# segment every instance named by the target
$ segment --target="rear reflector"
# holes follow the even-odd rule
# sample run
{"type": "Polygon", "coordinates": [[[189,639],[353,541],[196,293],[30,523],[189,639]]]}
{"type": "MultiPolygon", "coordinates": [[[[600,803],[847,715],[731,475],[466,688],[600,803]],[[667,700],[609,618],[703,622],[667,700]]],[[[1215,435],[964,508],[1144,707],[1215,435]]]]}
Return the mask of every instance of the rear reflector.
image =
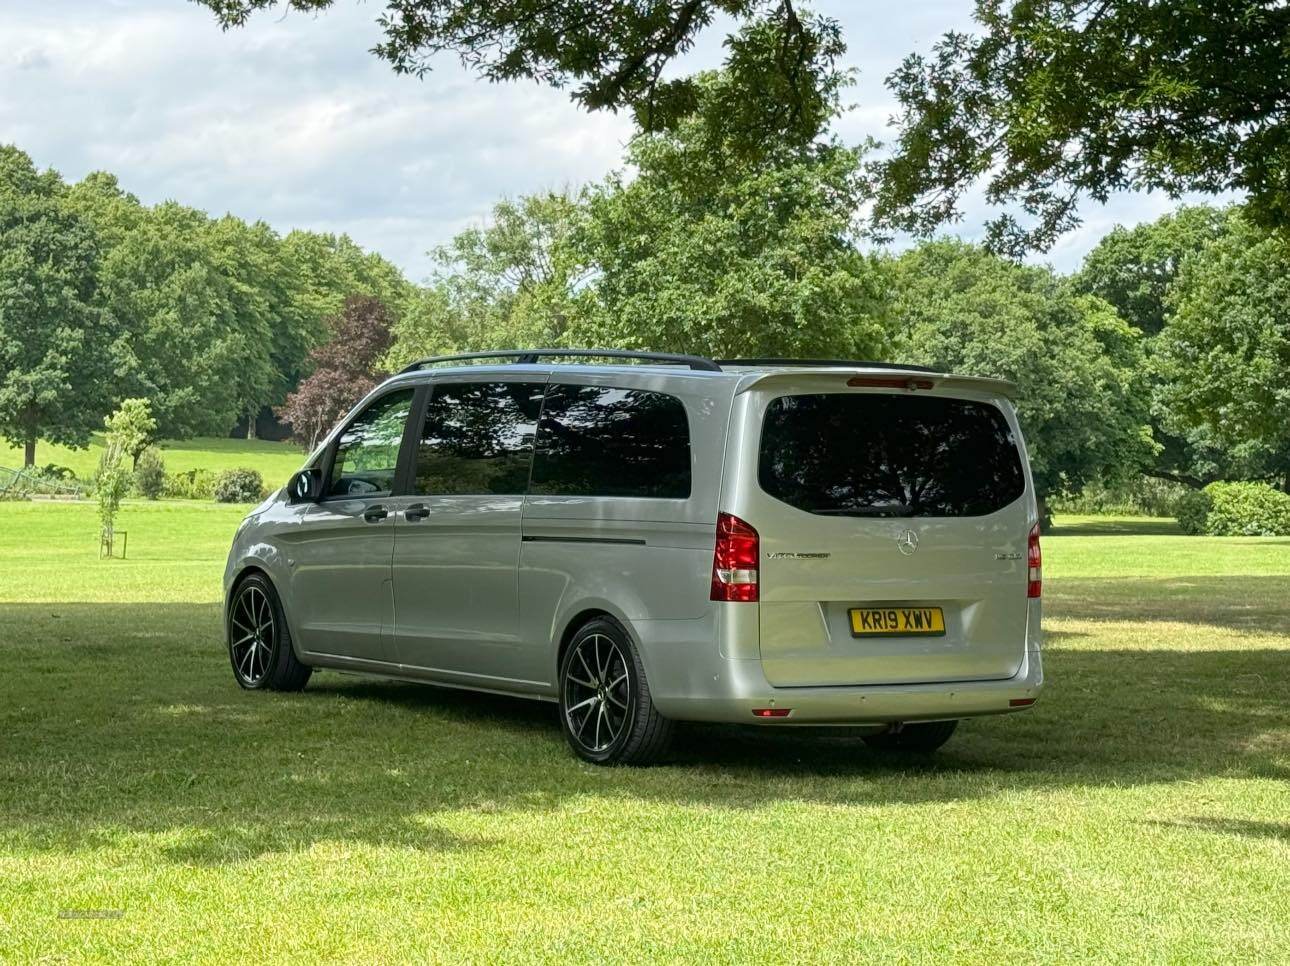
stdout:
{"type": "Polygon", "coordinates": [[[1009,704],[1010,707],[1026,707],[1034,704],[1037,698],[1018,698],[1010,699],[1009,704]]]}
{"type": "Polygon", "coordinates": [[[913,390],[930,390],[935,386],[931,380],[902,377],[851,377],[847,382],[847,386],[859,388],[863,387],[904,389],[913,390]]]}
{"type": "Polygon", "coordinates": [[[792,709],[778,708],[767,708],[763,709],[753,709],[753,715],[762,718],[780,718],[789,716],[792,709]]]}
{"type": "Polygon", "coordinates": [[[1030,532],[1028,540],[1027,562],[1028,566],[1028,587],[1027,594],[1028,598],[1040,598],[1042,590],[1042,557],[1040,543],[1040,528],[1037,522],[1030,532]]]}
{"type": "Polygon", "coordinates": [[[714,601],[755,602],[759,601],[759,535],[755,529],[734,515],[722,512],[718,515],[711,582],[710,599],[714,601]]]}

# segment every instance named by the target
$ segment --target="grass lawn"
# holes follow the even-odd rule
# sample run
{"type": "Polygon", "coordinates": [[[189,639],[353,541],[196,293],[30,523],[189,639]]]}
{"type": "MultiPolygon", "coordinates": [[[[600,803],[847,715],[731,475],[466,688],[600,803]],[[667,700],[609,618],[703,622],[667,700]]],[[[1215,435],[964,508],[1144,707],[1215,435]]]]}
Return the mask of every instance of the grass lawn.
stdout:
{"type": "Polygon", "coordinates": [[[637,771],[583,766],[566,751],[550,706],[321,673],[301,695],[246,694],[235,687],[221,644],[217,601],[224,552],[242,510],[210,504],[129,504],[119,524],[130,532],[128,561],[97,561],[93,506],[0,505],[0,959],[349,960],[811,960],[1290,960],[1290,540],[1180,537],[1159,521],[1066,518],[1045,543],[1049,689],[1031,713],[969,722],[930,764],[882,761],[853,738],[688,728],[670,765],[637,771]],[[61,910],[121,910],[118,919],[58,918],[61,910]]]}
{"type": "MultiPolygon", "coordinates": [[[[303,464],[307,454],[293,443],[214,437],[174,441],[162,441],[158,443],[166,468],[170,473],[199,468],[217,472],[226,468],[247,467],[259,470],[270,489],[275,489],[303,464]]],[[[41,441],[37,446],[36,466],[52,463],[70,467],[81,480],[90,479],[96,471],[103,447],[102,436],[95,435],[87,449],[74,449],[41,441]]],[[[17,469],[23,465],[23,450],[0,439],[0,466],[17,469]]]]}

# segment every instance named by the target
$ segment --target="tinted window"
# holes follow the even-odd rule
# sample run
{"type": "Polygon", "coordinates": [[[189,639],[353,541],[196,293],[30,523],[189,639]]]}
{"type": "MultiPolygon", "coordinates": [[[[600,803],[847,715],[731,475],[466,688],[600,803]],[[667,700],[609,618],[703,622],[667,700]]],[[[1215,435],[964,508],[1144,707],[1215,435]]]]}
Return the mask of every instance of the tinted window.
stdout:
{"type": "Polygon", "coordinates": [[[409,388],[390,393],[375,401],[348,426],[339,437],[327,490],[327,495],[358,497],[385,496],[393,491],[400,447],[414,391],[409,388]]]}
{"type": "Polygon", "coordinates": [[[690,435],[684,405],[674,396],[646,391],[592,386],[552,385],[548,390],[539,431],[531,491],[538,494],[643,497],[682,499],[689,497],[691,485],[690,435]]]}
{"type": "Polygon", "coordinates": [[[417,454],[415,489],[421,494],[524,494],[528,481],[535,425],[542,401],[543,385],[534,383],[500,382],[496,383],[451,383],[436,385],[428,406],[417,454]]]}
{"type": "Polygon", "coordinates": [[[819,514],[890,517],[933,516],[977,516],[995,511],[1017,499],[1024,490],[1024,476],[1015,440],[1001,411],[991,404],[940,397],[879,394],[821,394],[778,397],[770,404],[763,424],[759,473],[763,491],[797,508],[819,514]]]}

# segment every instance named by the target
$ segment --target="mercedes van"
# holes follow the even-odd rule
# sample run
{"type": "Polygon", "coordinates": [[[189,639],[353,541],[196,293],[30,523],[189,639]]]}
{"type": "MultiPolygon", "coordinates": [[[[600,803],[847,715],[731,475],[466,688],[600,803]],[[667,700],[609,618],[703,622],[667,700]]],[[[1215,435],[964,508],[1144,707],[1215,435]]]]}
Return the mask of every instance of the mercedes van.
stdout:
{"type": "Polygon", "coordinates": [[[336,427],[290,482],[247,516],[233,542],[224,577],[227,644],[234,677],[244,689],[297,690],[320,668],[554,701],[571,750],[592,763],[644,763],[660,756],[677,721],[731,722],[773,728],[854,725],[870,744],[890,752],[931,752],[947,740],[961,718],[1018,711],[1033,705],[1042,685],[1040,642],[1041,559],[1035,494],[1009,382],[905,366],[850,361],[733,360],[599,350],[523,350],[428,359],[413,365],[372,392],[336,427]]]}

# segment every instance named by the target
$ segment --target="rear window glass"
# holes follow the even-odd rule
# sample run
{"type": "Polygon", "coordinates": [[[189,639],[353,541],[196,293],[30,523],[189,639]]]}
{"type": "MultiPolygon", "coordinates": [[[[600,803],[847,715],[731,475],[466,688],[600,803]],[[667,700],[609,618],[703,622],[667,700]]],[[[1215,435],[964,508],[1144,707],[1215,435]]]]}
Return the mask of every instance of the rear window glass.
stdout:
{"type": "Polygon", "coordinates": [[[764,492],[798,509],[817,514],[876,517],[962,517],[989,514],[1016,500],[1024,492],[1024,477],[1016,441],[999,407],[987,403],[941,397],[866,393],[784,395],[770,402],[763,424],[758,479],[764,492]]]}
{"type": "Polygon", "coordinates": [[[551,385],[548,389],[539,424],[530,492],[535,494],[687,499],[691,486],[690,433],[684,405],[678,398],[658,392],[582,385],[551,385]]]}

